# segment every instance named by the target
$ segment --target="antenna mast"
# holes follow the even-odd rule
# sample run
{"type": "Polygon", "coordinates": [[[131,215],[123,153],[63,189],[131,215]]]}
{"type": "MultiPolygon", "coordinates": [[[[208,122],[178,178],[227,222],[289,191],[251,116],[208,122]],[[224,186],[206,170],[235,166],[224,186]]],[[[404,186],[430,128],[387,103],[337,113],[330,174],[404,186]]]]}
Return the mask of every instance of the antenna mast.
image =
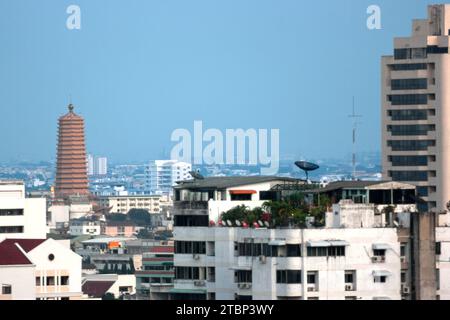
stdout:
{"type": "Polygon", "coordinates": [[[362,115],[357,115],[355,112],[355,98],[353,95],[352,104],[352,114],[348,116],[353,120],[352,142],[352,180],[356,180],[356,138],[358,121],[357,120],[358,118],[362,118],[362,115]]]}

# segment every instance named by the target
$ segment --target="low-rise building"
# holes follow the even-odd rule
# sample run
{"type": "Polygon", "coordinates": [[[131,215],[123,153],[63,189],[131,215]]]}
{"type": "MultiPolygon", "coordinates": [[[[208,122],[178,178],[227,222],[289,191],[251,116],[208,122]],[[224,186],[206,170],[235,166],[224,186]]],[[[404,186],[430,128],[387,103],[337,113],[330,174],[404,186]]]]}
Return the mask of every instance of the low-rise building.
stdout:
{"type": "Polygon", "coordinates": [[[106,236],[113,237],[132,237],[135,235],[136,231],[136,227],[134,223],[126,221],[111,221],[104,223],[101,228],[101,234],[106,236]]]}
{"type": "Polygon", "coordinates": [[[173,260],[174,252],[174,246],[153,246],[148,253],[144,253],[142,257],[142,269],[136,272],[136,278],[137,282],[136,285],[137,299],[142,300],[170,300],[170,293],[173,288],[174,272],[173,260]]]}
{"type": "Polygon", "coordinates": [[[161,213],[161,203],[165,204],[167,201],[167,197],[158,195],[135,195],[131,196],[127,195],[125,196],[115,196],[99,197],[99,203],[102,207],[109,208],[110,213],[119,213],[126,214],[132,209],[142,209],[146,210],[150,213],[161,213]]]}
{"type": "Polygon", "coordinates": [[[31,279],[28,273],[21,280],[14,280],[14,278],[21,274],[21,270],[25,270],[18,267],[8,275],[6,279],[1,281],[21,281],[23,286],[27,286],[27,290],[31,290],[36,300],[76,300],[81,299],[82,295],[81,290],[81,265],[82,257],[70,250],[70,241],[58,241],[51,239],[8,239],[0,242],[0,256],[8,256],[8,248],[12,248],[17,247],[25,258],[33,265],[33,271],[31,279]]]}
{"type": "Polygon", "coordinates": [[[69,233],[73,236],[91,235],[93,236],[100,235],[101,233],[101,224],[99,221],[95,221],[83,219],[78,219],[76,220],[71,220],[70,222],[69,233]]]}
{"type": "Polygon", "coordinates": [[[35,266],[26,255],[19,246],[14,243],[8,242],[0,242],[0,300],[36,300],[35,277],[35,266]]]}

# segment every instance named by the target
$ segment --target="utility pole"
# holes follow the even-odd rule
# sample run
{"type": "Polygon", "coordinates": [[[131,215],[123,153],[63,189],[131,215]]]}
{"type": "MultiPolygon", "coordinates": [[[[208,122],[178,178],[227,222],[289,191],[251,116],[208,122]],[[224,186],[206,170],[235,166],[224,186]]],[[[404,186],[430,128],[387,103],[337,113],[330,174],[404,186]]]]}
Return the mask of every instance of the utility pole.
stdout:
{"type": "Polygon", "coordinates": [[[352,142],[352,180],[356,180],[356,138],[358,121],[357,120],[358,118],[362,118],[362,115],[357,115],[355,112],[355,97],[353,97],[352,104],[352,114],[348,116],[353,120],[352,142]]]}

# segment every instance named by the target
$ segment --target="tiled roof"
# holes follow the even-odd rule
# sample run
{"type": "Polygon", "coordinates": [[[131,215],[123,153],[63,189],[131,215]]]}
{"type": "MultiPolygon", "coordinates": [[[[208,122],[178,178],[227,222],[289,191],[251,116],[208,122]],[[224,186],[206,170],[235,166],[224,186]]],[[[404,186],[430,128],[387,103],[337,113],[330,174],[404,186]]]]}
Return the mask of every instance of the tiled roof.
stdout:
{"type": "Polygon", "coordinates": [[[32,265],[32,263],[26,256],[17,246],[16,244],[8,241],[4,241],[0,243],[0,265],[4,266],[11,265],[32,265]]]}
{"type": "Polygon", "coordinates": [[[88,280],[83,284],[82,289],[83,294],[88,294],[89,297],[100,298],[108,291],[115,282],[116,281],[94,281],[88,280]]]}
{"type": "Polygon", "coordinates": [[[16,243],[20,245],[20,246],[24,251],[28,253],[29,252],[47,240],[45,239],[7,239],[2,242],[3,243],[12,244],[16,243]]]}

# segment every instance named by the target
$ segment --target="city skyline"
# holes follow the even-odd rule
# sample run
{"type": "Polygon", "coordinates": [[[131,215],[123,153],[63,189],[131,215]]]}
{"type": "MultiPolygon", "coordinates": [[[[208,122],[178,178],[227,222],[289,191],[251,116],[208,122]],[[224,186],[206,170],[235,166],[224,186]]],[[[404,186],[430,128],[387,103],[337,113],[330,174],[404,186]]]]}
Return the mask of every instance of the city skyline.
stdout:
{"type": "Polygon", "coordinates": [[[159,159],[171,149],[170,133],[177,128],[191,128],[195,120],[203,120],[206,126],[221,129],[280,128],[280,157],[301,156],[308,158],[345,157],[351,150],[352,121],[348,118],[355,95],[357,113],[364,115],[358,134],[358,152],[380,152],[378,121],[379,117],[379,82],[380,56],[392,53],[392,37],[410,34],[410,17],[423,18],[427,0],[416,6],[404,6],[401,12],[395,9],[406,1],[380,1],[382,30],[368,30],[366,26],[368,1],[336,3],[329,1],[311,4],[287,1],[281,5],[272,1],[238,3],[216,4],[199,1],[174,5],[138,2],[122,8],[117,2],[89,2],[79,1],[82,14],[82,30],[68,30],[65,25],[67,3],[55,4],[0,3],[3,32],[0,37],[8,49],[0,53],[3,72],[0,76],[2,103],[5,107],[0,123],[6,130],[0,160],[25,159],[36,161],[53,159],[56,127],[55,120],[65,112],[66,106],[71,100],[86,121],[87,149],[121,162],[159,159]],[[46,20],[41,22],[40,15],[45,11],[46,20]],[[321,94],[325,85],[328,94],[321,94]]]}

